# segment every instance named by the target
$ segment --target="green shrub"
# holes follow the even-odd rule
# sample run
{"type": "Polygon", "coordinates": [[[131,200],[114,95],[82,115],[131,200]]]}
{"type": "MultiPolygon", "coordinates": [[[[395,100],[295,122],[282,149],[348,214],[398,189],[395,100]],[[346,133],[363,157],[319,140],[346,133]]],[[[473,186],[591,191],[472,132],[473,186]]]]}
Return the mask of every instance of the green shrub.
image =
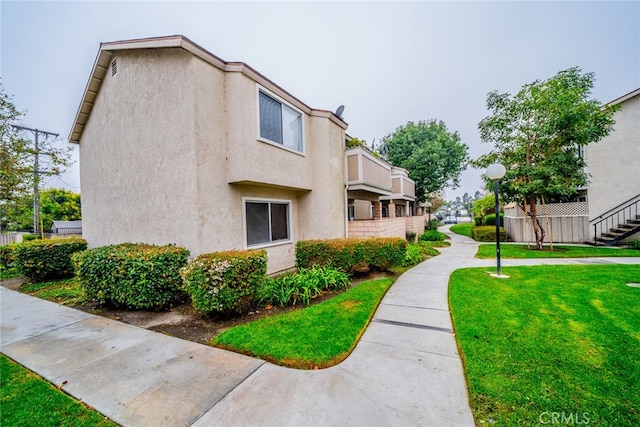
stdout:
{"type": "Polygon", "coordinates": [[[257,296],[259,304],[264,305],[268,304],[284,306],[300,302],[305,305],[309,305],[312,299],[322,294],[323,290],[342,290],[347,289],[350,283],[348,276],[344,273],[332,267],[321,267],[315,266],[309,269],[301,269],[296,273],[286,273],[281,276],[273,278],[268,278],[260,289],[257,296]]]}
{"type": "Polygon", "coordinates": [[[404,262],[402,266],[407,267],[416,265],[424,260],[424,256],[423,252],[424,252],[420,245],[414,243],[408,245],[404,262]]]}
{"type": "Polygon", "coordinates": [[[439,255],[440,253],[438,250],[427,241],[419,241],[418,244],[424,256],[428,256],[431,257],[439,255]]]}
{"type": "MultiPolygon", "coordinates": [[[[481,242],[496,242],[495,224],[494,226],[481,226],[472,228],[472,236],[474,240],[481,242]]],[[[508,241],[508,236],[504,228],[500,227],[500,241],[504,242],[508,241]]]]}
{"type": "Polygon", "coordinates": [[[640,250],[640,239],[638,239],[631,241],[629,244],[630,248],[640,250]]]}
{"type": "Polygon", "coordinates": [[[253,308],[257,292],[266,278],[267,264],[267,255],[265,250],[251,250],[247,251],[234,251],[203,254],[190,261],[180,272],[183,280],[183,287],[190,296],[194,307],[198,311],[206,314],[215,312],[226,313],[243,313],[253,308]]]}
{"type": "Polygon", "coordinates": [[[425,232],[421,235],[419,240],[424,241],[444,241],[447,236],[444,234],[434,229],[430,230],[425,230],[425,232]]]}
{"type": "Polygon", "coordinates": [[[17,245],[17,243],[10,243],[12,244],[0,245],[0,271],[6,270],[10,269],[14,267],[15,256],[14,252],[17,245]]]}
{"type": "Polygon", "coordinates": [[[474,220],[475,226],[481,226],[483,221],[483,218],[481,217],[474,217],[474,220]]]}
{"type": "Polygon", "coordinates": [[[180,268],[186,264],[190,251],[173,245],[161,246],[142,244],[125,243],[92,249],[74,255],[73,259],[79,286],[83,289],[88,300],[136,309],[159,309],[184,299],[186,295],[181,288],[180,268]]]}
{"type": "Polygon", "coordinates": [[[27,242],[37,240],[42,240],[42,235],[40,234],[23,234],[22,236],[23,242],[27,242]]]}
{"type": "MultiPolygon", "coordinates": [[[[495,226],[496,220],[495,214],[488,214],[483,218],[483,223],[481,224],[485,226],[489,226],[491,225],[495,226]]],[[[500,215],[500,225],[503,226],[504,222],[503,218],[505,214],[501,212],[500,215]]]]}
{"type": "Polygon", "coordinates": [[[319,240],[313,241],[298,241],[296,245],[296,267],[301,268],[309,268],[315,266],[326,266],[330,265],[348,274],[360,273],[372,270],[386,271],[395,266],[401,266],[405,258],[407,243],[406,239],[396,238],[369,238],[363,239],[349,238],[345,239],[319,240]]]}
{"type": "Polygon", "coordinates": [[[406,234],[406,240],[410,243],[414,243],[416,240],[417,233],[411,231],[407,231],[406,234]]]}
{"type": "Polygon", "coordinates": [[[439,227],[440,223],[440,221],[436,218],[435,218],[428,221],[426,223],[426,229],[429,230],[435,230],[439,227]]]}
{"type": "Polygon", "coordinates": [[[65,277],[70,277],[74,274],[73,264],[71,258],[74,253],[87,249],[87,244],[85,240],[77,238],[61,238],[59,239],[35,240],[16,244],[13,250],[15,266],[19,273],[36,281],[65,277]]]}

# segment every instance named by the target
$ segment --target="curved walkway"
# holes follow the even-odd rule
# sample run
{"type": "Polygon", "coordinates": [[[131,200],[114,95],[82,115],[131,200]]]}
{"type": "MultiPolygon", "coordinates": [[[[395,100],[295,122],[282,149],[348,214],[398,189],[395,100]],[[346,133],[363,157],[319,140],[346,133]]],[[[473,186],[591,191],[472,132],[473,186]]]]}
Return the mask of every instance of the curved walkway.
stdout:
{"type": "MultiPolygon", "coordinates": [[[[457,268],[494,265],[496,261],[474,259],[478,244],[463,236],[451,234],[453,246],[441,249],[443,254],[418,265],[399,277],[382,301],[373,319],[353,353],[341,364],[324,370],[304,371],[285,368],[256,359],[174,338],[82,312],[0,287],[0,351],[124,426],[294,425],[326,426],[361,425],[376,426],[405,425],[442,426],[474,426],[464,376],[452,329],[447,297],[449,275],[457,268]]],[[[576,259],[504,260],[503,265],[531,265],[547,263],[640,263],[640,258],[576,259]]]]}

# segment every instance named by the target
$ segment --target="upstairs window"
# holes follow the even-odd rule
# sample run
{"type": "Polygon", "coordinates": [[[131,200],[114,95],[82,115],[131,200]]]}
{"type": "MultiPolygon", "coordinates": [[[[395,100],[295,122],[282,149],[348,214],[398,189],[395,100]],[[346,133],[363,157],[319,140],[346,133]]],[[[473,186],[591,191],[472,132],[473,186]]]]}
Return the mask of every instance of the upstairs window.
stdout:
{"type": "Polygon", "coordinates": [[[289,202],[261,201],[245,201],[245,226],[247,247],[270,244],[290,240],[290,227],[289,202]]]}
{"type": "Polygon", "coordinates": [[[303,152],[302,135],[302,117],[301,113],[291,108],[262,91],[259,91],[260,137],[268,141],[282,145],[291,150],[303,152]]]}

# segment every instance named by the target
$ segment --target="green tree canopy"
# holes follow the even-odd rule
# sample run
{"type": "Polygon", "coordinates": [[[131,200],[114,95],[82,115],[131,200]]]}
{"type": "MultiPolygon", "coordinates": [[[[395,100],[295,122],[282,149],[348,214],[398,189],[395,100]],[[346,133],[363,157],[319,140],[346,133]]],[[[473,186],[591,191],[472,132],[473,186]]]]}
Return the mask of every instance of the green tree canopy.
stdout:
{"type": "MultiPolygon", "coordinates": [[[[68,221],[81,219],[81,199],[80,194],[64,189],[54,188],[50,188],[40,192],[40,200],[41,218],[43,226],[43,230],[50,230],[53,222],[59,220],[68,221]]],[[[26,230],[32,228],[33,224],[33,203],[31,194],[17,200],[8,211],[11,222],[4,224],[4,229],[21,230],[26,230]]]]}
{"type": "Polygon", "coordinates": [[[467,165],[468,159],[468,146],[460,142],[460,137],[457,132],[449,132],[444,122],[433,120],[428,121],[410,122],[403,126],[397,128],[395,132],[384,137],[381,142],[380,152],[392,165],[408,169],[409,177],[416,182],[416,195],[419,202],[425,201],[429,194],[442,191],[448,184],[455,188],[459,185],[460,175],[467,165]]]}
{"type": "Polygon", "coordinates": [[[560,72],[552,78],[524,85],[516,95],[494,91],[488,94],[487,106],[491,114],[478,124],[482,141],[495,144],[492,151],[473,162],[474,166],[483,168],[493,163],[502,163],[506,168],[506,175],[500,182],[500,194],[505,201],[518,203],[532,220],[538,248],[542,248],[545,232],[537,216],[536,201],[555,199],[565,199],[576,194],[577,188],[586,184],[585,161],[581,154],[583,147],[604,137],[612,130],[614,109],[608,106],[602,107],[600,102],[590,98],[594,82],[594,73],[582,73],[579,68],[575,67],[560,72]]]}
{"type": "Polygon", "coordinates": [[[0,230],[4,229],[2,225],[7,219],[11,206],[24,197],[30,190],[33,174],[33,168],[30,162],[29,141],[20,137],[13,125],[18,123],[22,115],[15,107],[10,96],[5,93],[1,84],[0,86],[0,230]]]}
{"type": "MultiPolygon", "coordinates": [[[[33,190],[33,195],[37,194],[41,184],[41,177],[61,174],[71,164],[70,155],[71,147],[56,147],[54,138],[48,139],[56,134],[26,128],[18,129],[23,114],[17,110],[10,96],[5,93],[4,89],[0,83],[0,230],[18,221],[10,215],[20,210],[26,196],[33,190]],[[30,140],[22,137],[23,133],[32,133],[37,143],[31,144],[30,140]],[[44,138],[38,139],[38,135],[46,134],[44,138]],[[39,159],[37,169],[35,158],[39,159]]],[[[34,226],[39,229],[39,221],[36,220],[34,226]]],[[[31,198],[37,205],[38,198],[31,198]]],[[[41,215],[38,209],[36,219],[41,215]]]]}

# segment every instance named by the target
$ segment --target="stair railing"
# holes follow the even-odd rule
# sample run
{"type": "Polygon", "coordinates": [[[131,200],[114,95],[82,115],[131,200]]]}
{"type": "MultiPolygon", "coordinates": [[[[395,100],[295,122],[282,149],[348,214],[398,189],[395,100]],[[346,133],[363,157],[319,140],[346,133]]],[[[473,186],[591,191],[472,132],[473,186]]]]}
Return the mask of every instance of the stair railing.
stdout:
{"type": "Polygon", "coordinates": [[[640,194],[639,194],[602,214],[590,221],[593,225],[594,231],[594,243],[597,244],[598,239],[607,234],[613,229],[617,229],[621,225],[626,224],[628,220],[636,220],[640,212],[640,194]]]}

